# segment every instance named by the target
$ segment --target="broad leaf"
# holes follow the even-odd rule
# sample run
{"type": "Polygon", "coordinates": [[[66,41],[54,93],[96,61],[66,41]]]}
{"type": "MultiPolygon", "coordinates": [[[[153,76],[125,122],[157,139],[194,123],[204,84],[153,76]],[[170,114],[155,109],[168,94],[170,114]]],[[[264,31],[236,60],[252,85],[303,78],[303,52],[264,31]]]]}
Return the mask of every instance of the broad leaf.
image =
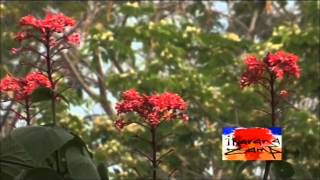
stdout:
{"type": "Polygon", "coordinates": [[[104,163],[100,163],[98,166],[98,172],[100,176],[101,180],[108,180],[109,179],[108,174],[108,170],[104,163]]]}
{"type": "Polygon", "coordinates": [[[19,128],[15,130],[12,134],[13,139],[14,139],[23,146],[25,150],[35,162],[40,163],[47,158],[55,151],[62,147],[65,144],[72,139],[73,139],[73,135],[70,134],[70,133],[63,129],[55,127],[54,128],[50,127],[25,127],[23,128],[19,128]]]}
{"type": "Polygon", "coordinates": [[[52,99],[52,95],[53,93],[51,89],[50,88],[40,87],[33,91],[33,93],[31,95],[32,102],[36,102],[45,101],[52,99]]]}
{"type": "Polygon", "coordinates": [[[25,150],[23,146],[22,146],[14,139],[10,135],[0,141],[0,167],[1,165],[0,172],[0,179],[4,180],[9,179],[11,179],[21,172],[20,171],[24,169],[28,169],[33,166],[34,162],[30,156],[25,150]]]}
{"type": "Polygon", "coordinates": [[[63,178],[55,171],[51,169],[47,168],[33,168],[35,169],[28,170],[25,174],[21,179],[22,180],[55,180],[63,180],[63,178]]]}
{"type": "Polygon", "coordinates": [[[68,106],[70,103],[66,97],[59,93],[58,92],[57,97],[58,97],[62,99],[68,106]]]}
{"type": "Polygon", "coordinates": [[[69,171],[70,177],[79,180],[96,179],[100,179],[99,175],[95,166],[87,151],[84,147],[69,146],[66,150],[65,156],[66,156],[67,163],[67,167],[69,171]]]}
{"type": "Polygon", "coordinates": [[[276,161],[273,163],[275,174],[279,177],[284,178],[288,178],[294,175],[294,169],[290,163],[283,161],[276,161]]]}

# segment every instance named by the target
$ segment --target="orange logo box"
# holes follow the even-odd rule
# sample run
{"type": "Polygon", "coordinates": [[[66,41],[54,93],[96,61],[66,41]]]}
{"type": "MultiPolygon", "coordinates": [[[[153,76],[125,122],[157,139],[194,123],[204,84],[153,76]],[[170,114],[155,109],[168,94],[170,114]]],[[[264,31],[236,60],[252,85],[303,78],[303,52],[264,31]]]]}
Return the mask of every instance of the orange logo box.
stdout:
{"type": "Polygon", "coordinates": [[[242,161],[250,160],[282,160],[282,129],[278,127],[268,128],[258,128],[260,127],[252,128],[236,128],[227,127],[223,128],[222,141],[222,160],[244,160],[242,161]]]}

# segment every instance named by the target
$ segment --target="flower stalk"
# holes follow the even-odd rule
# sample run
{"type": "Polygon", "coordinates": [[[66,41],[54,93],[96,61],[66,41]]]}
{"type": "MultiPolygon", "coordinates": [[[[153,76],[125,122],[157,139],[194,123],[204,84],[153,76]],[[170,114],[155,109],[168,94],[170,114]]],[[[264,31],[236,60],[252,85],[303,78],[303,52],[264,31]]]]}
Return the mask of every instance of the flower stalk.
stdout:
{"type": "Polygon", "coordinates": [[[189,119],[185,112],[187,108],[187,104],[181,97],[176,94],[171,93],[155,94],[148,96],[144,94],[139,93],[133,89],[123,92],[123,101],[117,103],[116,108],[118,114],[125,114],[133,112],[140,116],[143,122],[134,122],[136,121],[127,122],[122,118],[118,119],[115,123],[115,127],[121,130],[127,125],[133,123],[140,125],[140,126],[150,130],[151,140],[146,140],[137,135],[133,136],[140,140],[148,143],[151,147],[152,152],[148,155],[144,153],[139,150],[135,150],[143,156],[147,158],[151,165],[152,171],[151,176],[153,180],[157,180],[157,170],[162,158],[174,151],[171,149],[167,152],[157,157],[157,152],[159,152],[159,143],[168,135],[161,137],[157,140],[157,130],[160,126],[160,124],[176,119],[180,119],[185,122],[189,119]]]}
{"type": "Polygon", "coordinates": [[[25,103],[26,121],[28,126],[30,126],[31,121],[30,106],[29,102],[29,98],[26,98],[25,103]]]}
{"type": "MultiPolygon", "coordinates": [[[[271,127],[274,127],[276,122],[276,109],[275,96],[276,98],[275,89],[275,80],[276,80],[274,75],[272,73],[271,76],[269,83],[270,85],[270,94],[271,100],[270,99],[271,114],[271,127]]],[[[271,165],[272,161],[266,161],[265,169],[264,171],[263,180],[267,180],[268,178],[271,167],[271,165]]]]}
{"type": "Polygon", "coordinates": [[[49,41],[50,43],[50,32],[48,31],[46,31],[46,38],[45,42],[46,54],[45,58],[47,67],[47,74],[49,81],[51,85],[52,92],[51,96],[51,104],[52,118],[53,124],[55,127],[57,123],[56,120],[56,106],[55,89],[55,84],[53,79],[52,60],[51,62],[50,46],[49,41]]]}
{"type": "Polygon", "coordinates": [[[157,176],[157,164],[158,166],[156,154],[157,153],[157,149],[156,134],[156,127],[153,127],[149,130],[151,130],[151,134],[152,138],[151,142],[152,146],[152,161],[153,177],[152,175],[153,179],[154,180],[156,180],[157,176]]]}
{"type": "MultiPolygon", "coordinates": [[[[26,120],[29,126],[31,121],[30,106],[32,103],[31,95],[33,91],[40,87],[45,87],[50,89],[51,109],[53,126],[57,126],[56,113],[56,98],[58,93],[56,91],[56,85],[59,79],[55,80],[53,74],[59,70],[53,66],[56,61],[54,61],[53,57],[65,49],[69,49],[72,45],[76,45],[80,43],[80,34],[76,33],[72,33],[73,31],[67,32],[68,27],[74,27],[76,22],[72,18],[65,16],[61,13],[53,13],[47,12],[47,13],[44,19],[38,19],[31,15],[25,16],[20,19],[19,24],[23,29],[17,33],[15,39],[20,43],[27,40],[31,41],[35,41],[43,45],[45,49],[44,53],[39,52],[39,51],[31,46],[22,46],[18,48],[12,48],[11,52],[13,55],[24,52],[31,52],[39,56],[44,62],[44,67],[40,67],[32,63],[23,63],[41,71],[28,74],[25,79],[20,79],[12,77],[8,75],[0,81],[0,92],[6,92],[9,94],[13,91],[15,96],[11,101],[21,102],[19,101],[25,102],[26,117],[16,114],[26,120]],[[46,75],[42,74],[46,72],[46,75]]],[[[58,149],[55,153],[56,165],[57,172],[60,173],[60,155],[58,149]]]]}
{"type": "MultiPolygon", "coordinates": [[[[266,91],[267,96],[263,92],[258,91],[261,96],[268,102],[271,110],[271,113],[261,110],[271,116],[271,127],[276,127],[277,115],[276,113],[277,107],[281,99],[285,101],[289,94],[285,89],[280,90],[278,94],[276,87],[277,80],[280,81],[280,85],[286,83],[289,79],[289,77],[300,78],[300,69],[297,63],[299,58],[296,55],[282,51],[279,51],[274,54],[270,53],[266,55],[263,61],[259,61],[256,57],[251,55],[246,57],[245,62],[247,66],[246,72],[244,72],[241,78],[240,83],[241,88],[252,85],[259,85],[263,87],[266,91]]],[[[263,176],[263,180],[267,180],[269,175],[270,170],[272,161],[266,161],[266,164],[263,176]]]]}

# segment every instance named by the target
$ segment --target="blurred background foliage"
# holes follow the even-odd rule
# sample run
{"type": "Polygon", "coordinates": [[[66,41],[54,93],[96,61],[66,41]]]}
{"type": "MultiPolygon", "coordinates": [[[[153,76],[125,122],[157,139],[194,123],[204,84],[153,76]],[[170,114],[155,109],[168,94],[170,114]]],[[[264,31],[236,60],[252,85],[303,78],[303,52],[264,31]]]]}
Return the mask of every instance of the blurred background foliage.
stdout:
{"type": "MultiPolygon", "coordinates": [[[[0,77],[4,77],[8,73],[20,76],[31,70],[21,65],[20,61],[36,62],[38,57],[31,54],[16,57],[10,54],[10,48],[19,46],[14,40],[15,33],[19,31],[18,22],[20,17],[30,14],[42,18],[46,11],[61,12],[78,20],[77,32],[82,33],[82,41],[79,47],[70,52],[60,53],[60,62],[65,70],[61,72],[66,78],[59,86],[61,90],[68,86],[73,87],[62,92],[69,101],[69,105],[62,102],[58,108],[59,125],[81,135],[94,154],[95,161],[104,163],[108,167],[110,179],[136,179],[150,176],[150,168],[145,159],[134,153],[135,148],[146,152],[150,151],[144,143],[134,138],[135,133],[148,137],[147,131],[134,125],[130,125],[120,132],[114,128],[113,122],[116,118],[114,105],[120,98],[120,93],[130,88],[136,88],[139,92],[148,93],[170,91],[180,94],[189,104],[190,121],[186,124],[174,121],[161,126],[160,136],[170,135],[159,145],[163,152],[172,148],[174,152],[162,161],[160,176],[165,178],[172,172],[171,178],[182,179],[254,179],[261,177],[265,162],[233,162],[221,160],[221,128],[227,126],[271,126],[270,117],[255,109],[263,109],[267,110],[262,98],[255,94],[253,87],[241,91],[238,81],[243,70],[243,57],[249,53],[262,57],[268,52],[274,52],[280,49],[297,54],[300,58],[302,77],[292,85],[290,90],[291,98],[289,104],[285,104],[278,113],[281,118],[277,124],[284,128],[284,160],[291,164],[295,172],[291,179],[319,179],[319,95],[320,89],[319,68],[319,17],[320,5],[319,1],[272,1],[266,0],[244,1],[225,1],[149,2],[145,1],[117,2],[110,1],[68,2],[40,2],[26,1],[22,2],[1,1],[1,54],[0,77]]],[[[1,136],[5,136],[13,130],[14,116],[4,109],[16,106],[7,102],[1,110],[1,136]]],[[[40,112],[34,124],[44,124],[50,121],[47,104],[41,101],[34,110],[40,112]]],[[[270,174],[272,179],[286,179],[286,173],[279,174],[275,164],[270,174]]],[[[16,126],[23,126],[23,122],[16,122],[16,126]]]]}

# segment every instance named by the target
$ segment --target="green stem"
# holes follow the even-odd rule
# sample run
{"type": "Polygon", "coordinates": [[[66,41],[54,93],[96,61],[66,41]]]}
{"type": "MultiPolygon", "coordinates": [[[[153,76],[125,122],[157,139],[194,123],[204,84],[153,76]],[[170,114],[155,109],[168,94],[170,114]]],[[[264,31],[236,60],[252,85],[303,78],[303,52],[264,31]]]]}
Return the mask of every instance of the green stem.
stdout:
{"type": "Polygon", "coordinates": [[[53,78],[53,74],[50,54],[50,43],[49,45],[50,38],[50,34],[51,33],[47,32],[46,39],[46,56],[47,72],[48,78],[50,82],[52,90],[52,100],[51,104],[52,116],[54,126],[56,126],[56,113],[55,96],[55,84],[53,78]]]}
{"type": "MultiPolygon", "coordinates": [[[[272,73],[271,76],[269,83],[270,85],[270,94],[271,98],[270,102],[272,123],[271,121],[272,128],[273,126],[274,128],[276,121],[276,107],[275,98],[276,94],[274,85],[276,80],[274,75],[272,73]]],[[[271,161],[266,161],[266,164],[264,172],[263,180],[267,180],[270,171],[271,165],[271,161]]]]}
{"type": "Polygon", "coordinates": [[[151,127],[151,132],[152,138],[151,142],[152,146],[152,157],[153,177],[153,178],[151,179],[156,180],[157,174],[157,161],[156,154],[157,150],[156,145],[157,147],[156,140],[156,127],[151,127]]]}
{"type": "MultiPolygon", "coordinates": [[[[51,107],[53,124],[55,126],[57,125],[56,120],[56,104],[55,100],[56,100],[55,88],[55,84],[53,78],[53,73],[51,60],[50,47],[50,33],[48,30],[46,33],[46,45],[45,43],[46,51],[46,56],[47,72],[48,78],[50,82],[52,91],[51,107]]],[[[56,164],[57,172],[60,173],[60,155],[58,149],[55,153],[56,164]]]]}
{"type": "Polygon", "coordinates": [[[29,100],[27,97],[25,101],[26,116],[27,125],[29,126],[31,121],[30,108],[29,104],[29,100]]]}

